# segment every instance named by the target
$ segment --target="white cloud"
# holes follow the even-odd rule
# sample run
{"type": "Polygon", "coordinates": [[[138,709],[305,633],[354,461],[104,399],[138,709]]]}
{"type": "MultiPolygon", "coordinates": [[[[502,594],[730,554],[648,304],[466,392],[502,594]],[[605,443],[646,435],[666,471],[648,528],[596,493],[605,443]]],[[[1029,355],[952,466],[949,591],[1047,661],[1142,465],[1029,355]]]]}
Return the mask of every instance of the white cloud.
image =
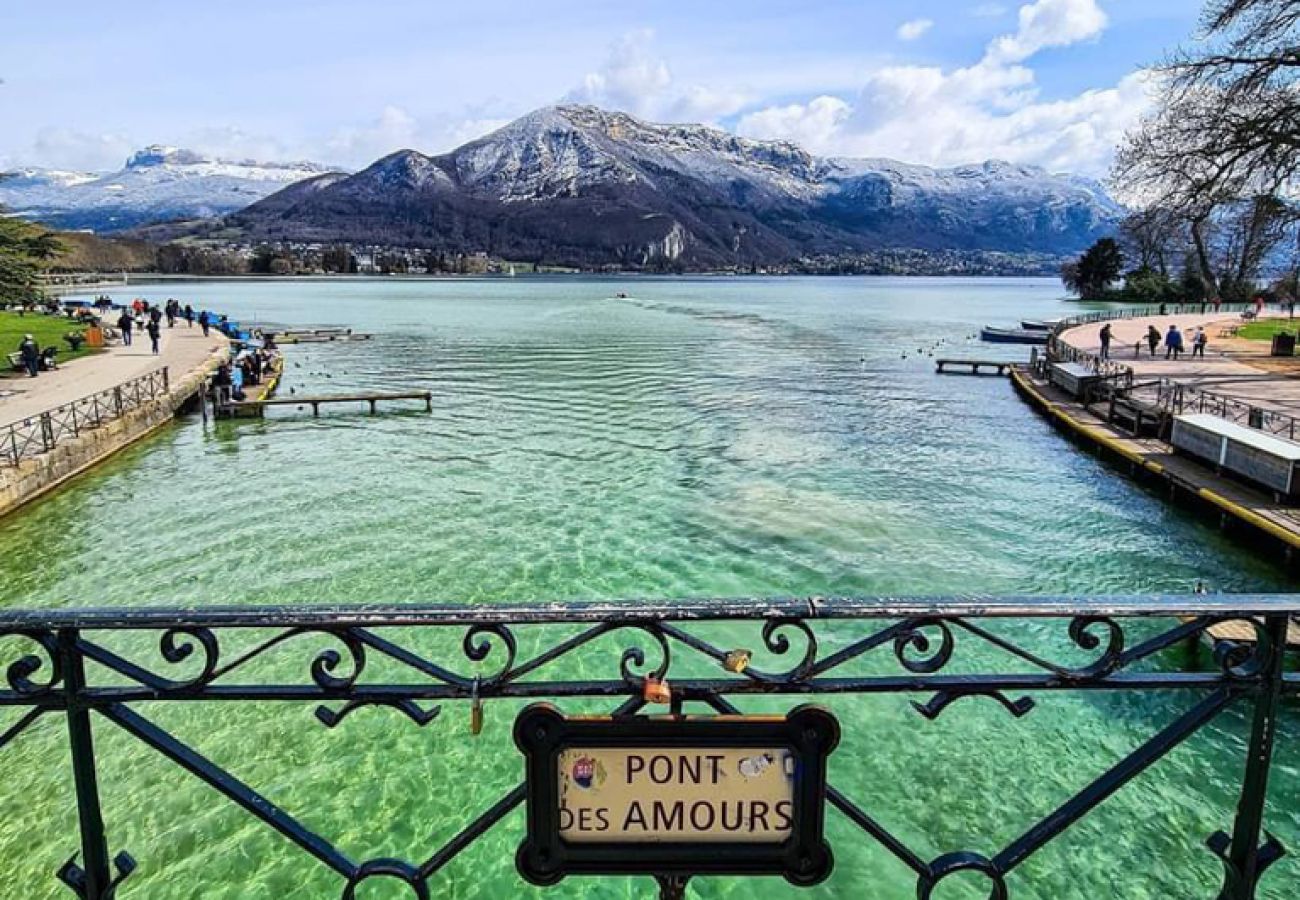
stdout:
{"type": "Polygon", "coordinates": [[[807,103],[767,108],[745,116],[739,129],[743,134],[776,139],[789,139],[814,152],[825,152],[834,149],[841,125],[853,114],[853,107],[842,99],[831,96],[820,96],[807,103]]]}
{"type": "Polygon", "coordinates": [[[654,52],[654,31],[644,29],[629,33],[613,44],[605,64],[599,69],[584,76],[582,83],[564,98],[568,102],[588,103],[627,112],[657,121],[694,121],[713,123],[724,117],[735,114],[752,101],[746,93],[734,89],[678,84],[666,61],[654,52]]]}
{"type": "Polygon", "coordinates": [[[916,40],[922,36],[933,27],[934,23],[931,19],[920,18],[903,23],[897,30],[897,35],[901,40],[908,41],[916,40]]]}
{"type": "Polygon", "coordinates": [[[322,152],[329,162],[355,168],[364,167],[384,156],[402,149],[413,149],[423,153],[433,155],[450,150],[504,125],[508,120],[490,116],[472,115],[446,118],[433,122],[418,119],[402,107],[391,105],[384,108],[373,121],[365,125],[341,128],[325,140],[322,152]]]}
{"type": "Polygon", "coordinates": [[[978,62],[951,71],[931,66],[895,65],[870,72],[858,96],[851,101],[824,95],[808,102],[760,109],[742,116],[736,129],[746,136],[793,140],[818,153],[853,156],[883,156],[932,165],[952,165],[995,158],[1100,176],[1107,169],[1115,147],[1125,130],[1147,109],[1150,101],[1147,76],[1138,72],[1113,87],[1094,89],[1063,100],[1042,101],[1029,60],[1043,49],[1066,46],[1096,37],[1106,27],[1106,16],[1093,0],[1038,0],[1020,7],[1017,31],[993,39],[978,62]]]}
{"type": "Polygon", "coordinates": [[[46,127],[39,130],[33,143],[30,158],[40,161],[40,167],[81,171],[106,171],[120,168],[137,147],[125,135],[112,133],[89,133],[67,128],[46,127]]]}
{"type": "Polygon", "coordinates": [[[1099,35],[1107,25],[1107,16],[1094,0],[1037,0],[1037,2],[1023,6],[1019,9],[1019,26],[1016,34],[999,37],[988,48],[987,57],[1002,62],[1020,62],[1046,48],[1065,46],[1099,35]]]}

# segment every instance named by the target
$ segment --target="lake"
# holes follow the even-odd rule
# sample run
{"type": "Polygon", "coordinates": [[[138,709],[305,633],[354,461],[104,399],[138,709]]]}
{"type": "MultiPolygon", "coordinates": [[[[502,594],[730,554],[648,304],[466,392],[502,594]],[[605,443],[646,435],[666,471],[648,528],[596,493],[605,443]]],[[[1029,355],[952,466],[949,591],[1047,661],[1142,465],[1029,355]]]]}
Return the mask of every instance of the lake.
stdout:
{"type": "MultiPolygon", "coordinates": [[[[480,602],[834,594],[1188,593],[1199,579],[1220,591],[1293,590],[1287,574],[1073,446],[1017,398],[1006,380],[934,376],[934,355],[1026,359],[1028,348],[980,345],[978,327],[1072,313],[1055,279],[554,278],[461,280],[230,281],[147,286],[113,294],[207,305],[243,322],[349,326],[375,335],[371,342],[290,346],[280,395],[432,389],[435,408],[381,414],[275,409],[265,419],[206,424],[193,416],[130,449],[56,494],[0,522],[1,603],[11,606],[364,602],[480,602]]],[[[1188,696],[1047,695],[1019,721],[991,702],[967,700],[928,723],[901,696],[831,700],[846,736],[831,765],[832,781],[927,858],[962,848],[992,853],[1188,707],[1188,696]]],[[[389,710],[366,710],[327,732],[305,707],[262,704],[141,709],[356,855],[422,857],[516,784],[522,773],[509,736],[513,710],[490,704],[483,736],[468,736],[468,711],[453,703],[424,730],[389,710]]],[[[1203,839],[1230,825],[1246,735],[1245,716],[1233,710],[1018,869],[1010,882],[1017,899],[1212,897],[1223,876],[1203,839]]],[[[110,850],[129,849],[141,863],[121,899],[337,897],[340,879],[105,722],[98,727],[110,850]]],[[[76,849],[75,815],[61,727],[53,717],[3,751],[4,772],[31,788],[0,794],[0,866],[19,897],[64,897],[52,873],[76,849]]],[[[912,873],[833,812],[827,816],[838,868],[828,883],[804,892],[776,880],[700,879],[691,889],[697,897],[915,897],[912,873]]],[[[447,868],[432,886],[435,897],[650,897],[645,879],[572,879],[547,892],[525,887],[512,868],[523,819],[517,812],[447,868]]],[[[1286,717],[1268,824],[1291,849],[1300,848],[1300,782],[1296,716],[1286,717]]],[[[622,645],[614,638],[567,662],[563,676],[611,677],[622,645]]],[[[1290,897],[1300,866],[1288,857],[1265,877],[1261,897],[1290,897]]],[[[286,649],[258,671],[303,679],[310,653],[286,649]]],[[[984,895],[978,877],[935,900],[984,895]]],[[[1043,647],[1053,638],[1036,624],[1020,636],[1043,647]]],[[[783,709],[795,704],[765,701],[746,709],[783,709]]]]}

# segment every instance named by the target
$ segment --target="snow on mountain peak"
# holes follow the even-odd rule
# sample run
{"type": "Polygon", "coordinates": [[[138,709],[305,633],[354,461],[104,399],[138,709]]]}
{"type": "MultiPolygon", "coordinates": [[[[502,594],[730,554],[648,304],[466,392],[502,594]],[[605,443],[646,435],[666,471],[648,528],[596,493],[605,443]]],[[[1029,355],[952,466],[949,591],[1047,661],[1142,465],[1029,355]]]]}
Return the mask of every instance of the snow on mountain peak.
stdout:
{"type": "Polygon", "coordinates": [[[0,205],[14,213],[60,227],[112,231],[169,219],[217,215],[240,209],[275,192],[287,185],[336,170],[311,163],[271,163],[223,160],[186,149],[157,144],[148,146],[133,154],[120,172],[92,174],[33,169],[0,175],[0,205]]]}

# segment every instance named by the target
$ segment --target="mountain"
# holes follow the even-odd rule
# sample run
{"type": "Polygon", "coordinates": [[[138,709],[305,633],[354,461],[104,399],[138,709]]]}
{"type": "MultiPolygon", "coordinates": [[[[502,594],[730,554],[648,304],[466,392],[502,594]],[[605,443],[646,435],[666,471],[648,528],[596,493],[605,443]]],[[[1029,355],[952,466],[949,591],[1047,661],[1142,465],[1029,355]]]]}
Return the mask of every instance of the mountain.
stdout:
{"type": "Polygon", "coordinates": [[[329,172],[329,168],[309,163],[267,163],[214,159],[188,150],[154,145],[135,153],[120,172],[101,174],[34,169],[0,173],[0,205],[12,213],[64,229],[87,229],[99,232],[117,232],[144,224],[183,218],[197,218],[222,215],[243,208],[295,182],[329,172]]]}
{"type": "Polygon", "coordinates": [[[999,161],[939,170],[887,160],[818,159],[792,143],[755,141],[703,126],[653,124],[585,105],[544,108],[444,155],[431,157],[408,149],[395,153],[350,176],[324,176],[295,184],[226,219],[227,231],[252,241],[344,242],[426,247],[453,252],[482,250],[504,258],[584,265],[703,268],[782,262],[808,255],[848,255],[886,248],[1073,253],[1113,230],[1122,211],[1095,182],[999,161]]]}

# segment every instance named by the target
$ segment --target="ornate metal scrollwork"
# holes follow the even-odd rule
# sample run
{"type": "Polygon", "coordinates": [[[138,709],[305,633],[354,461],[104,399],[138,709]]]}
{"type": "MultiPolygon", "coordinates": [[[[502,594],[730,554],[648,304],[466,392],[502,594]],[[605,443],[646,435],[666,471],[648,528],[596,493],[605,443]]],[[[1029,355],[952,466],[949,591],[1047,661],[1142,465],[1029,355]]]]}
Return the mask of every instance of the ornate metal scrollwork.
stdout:
{"type": "MultiPolygon", "coordinates": [[[[74,855],[65,862],[56,873],[56,877],[82,899],[87,897],[86,873],[76,861],[78,857],[74,855]]],[[[129,853],[121,852],[112,860],[116,871],[102,895],[108,897],[114,896],[116,889],[137,869],[137,863],[129,853]]]]}
{"type": "Polygon", "coordinates": [[[336,649],[327,649],[318,654],[311,664],[311,675],[314,682],[324,690],[343,691],[353,687],[365,669],[366,658],[364,645],[350,631],[344,630],[336,631],[330,630],[319,632],[335,638],[341,642],[348,652],[350,659],[350,670],[341,675],[335,674],[343,664],[343,656],[336,649]]]}
{"type": "Polygon", "coordinates": [[[212,680],[220,659],[220,651],[218,639],[210,629],[193,627],[170,628],[162,634],[159,647],[160,654],[169,664],[178,665],[189,659],[194,653],[196,644],[202,648],[203,660],[201,671],[192,678],[176,680],[172,679],[160,679],[167,690],[181,691],[201,687],[212,680]]]}
{"type": "Polygon", "coordinates": [[[784,672],[772,674],[754,673],[765,680],[790,683],[804,681],[813,669],[818,655],[818,640],[815,634],[805,621],[800,619],[784,618],[765,621],[761,634],[764,645],[769,652],[778,656],[784,655],[790,651],[791,643],[784,631],[793,630],[803,633],[806,642],[802,659],[792,668],[784,672]]]}
{"type": "Polygon", "coordinates": [[[919,879],[918,888],[918,900],[931,900],[938,884],[948,877],[957,873],[970,871],[982,873],[990,882],[989,900],[1007,900],[1008,892],[1004,873],[989,859],[979,854],[971,852],[954,852],[942,856],[933,861],[928,868],[928,872],[919,879]]]}
{"type": "Polygon", "coordinates": [[[894,637],[894,654],[900,664],[913,674],[934,674],[946,666],[951,659],[954,648],[954,639],[949,625],[946,621],[935,618],[922,618],[908,621],[894,637]],[[926,633],[930,630],[938,630],[938,646],[931,653],[931,647],[936,639],[926,633]],[[918,658],[909,657],[909,649],[922,655],[918,658]]]}
{"type": "Polygon", "coordinates": [[[495,645],[491,638],[497,638],[505,648],[506,653],[503,663],[494,674],[481,676],[482,684],[493,685],[506,679],[510,674],[514,666],[518,651],[517,642],[512,632],[507,626],[496,624],[482,624],[473,626],[466,632],[462,644],[463,653],[471,662],[480,663],[492,656],[495,645]]]}
{"type": "Polygon", "coordinates": [[[352,701],[336,710],[324,705],[318,706],[314,712],[315,716],[325,727],[333,729],[352,713],[363,708],[375,706],[387,706],[402,713],[419,727],[423,728],[436,719],[442,710],[441,706],[435,706],[426,710],[413,701],[404,699],[402,700],[384,700],[380,701],[366,700],[352,701]]]}
{"type": "Polygon", "coordinates": [[[1015,718],[1020,718],[1028,714],[1036,705],[1034,699],[1028,696],[1022,696],[1013,701],[1002,692],[997,690],[977,690],[964,692],[940,691],[924,704],[917,701],[912,701],[913,708],[926,719],[933,721],[950,705],[963,697],[983,696],[995,700],[1015,718]]]}
{"type": "Polygon", "coordinates": [[[1103,677],[1113,672],[1121,666],[1125,642],[1123,629],[1114,619],[1106,616],[1090,616],[1075,616],[1070,623],[1068,631],[1071,640],[1083,650],[1092,651],[1102,646],[1102,640],[1095,632],[1095,627],[1100,626],[1105,629],[1106,643],[1102,654],[1089,665],[1078,668],[1057,667],[1058,674],[1072,681],[1090,680],[1103,677]]]}
{"type": "Polygon", "coordinates": [[[10,664],[6,671],[6,681],[10,689],[23,696],[34,696],[52,692],[60,686],[63,680],[63,669],[56,634],[46,631],[0,631],[0,639],[7,637],[21,637],[38,645],[45,657],[33,654],[24,655],[10,664]],[[32,676],[48,667],[48,676],[43,680],[33,680],[32,676]]]}
{"type": "Polygon", "coordinates": [[[354,875],[350,877],[342,893],[342,900],[355,900],[358,889],[363,882],[373,878],[383,878],[394,879],[405,883],[410,887],[416,900],[430,900],[430,894],[426,879],[415,867],[401,860],[384,858],[368,861],[360,866],[354,875]]]}
{"type": "Polygon", "coordinates": [[[630,647],[624,650],[620,658],[619,667],[620,674],[624,682],[639,690],[647,678],[662,681],[667,674],[671,665],[672,657],[669,644],[662,630],[653,624],[637,623],[631,627],[645,632],[658,643],[661,653],[660,665],[651,672],[639,672],[634,670],[646,667],[646,655],[644,649],[639,646],[630,647]]]}
{"type": "Polygon", "coordinates": [[[1233,861],[1230,854],[1231,837],[1223,831],[1218,831],[1206,840],[1206,845],[1222,863],[1225,871],[1224,896],[1230,897],[1241,896],[1252,896],[1259,880],[1268,869],[1286,855],[1285,847],[1270,833],[1265,832],[1266,840],[1257,850],[1253,883],[1248,886],[1242,884],[1248,879],[1233,861]]]}
{"type": "Polygon", "coordinates": [[[1211,623],[1215,625],[1237,620],[1248,624],[1254,630],[1255,640],[1254,644],[1227,640],[1216,640],[1213,649],[1216,664],[1227,677],[1235,679],[1249,679],[1257,677],[1265,671],[1272,661],[1274,651],[1273,640],[1265,623],[1253,618],[1219,619],[1211,623]]]}

